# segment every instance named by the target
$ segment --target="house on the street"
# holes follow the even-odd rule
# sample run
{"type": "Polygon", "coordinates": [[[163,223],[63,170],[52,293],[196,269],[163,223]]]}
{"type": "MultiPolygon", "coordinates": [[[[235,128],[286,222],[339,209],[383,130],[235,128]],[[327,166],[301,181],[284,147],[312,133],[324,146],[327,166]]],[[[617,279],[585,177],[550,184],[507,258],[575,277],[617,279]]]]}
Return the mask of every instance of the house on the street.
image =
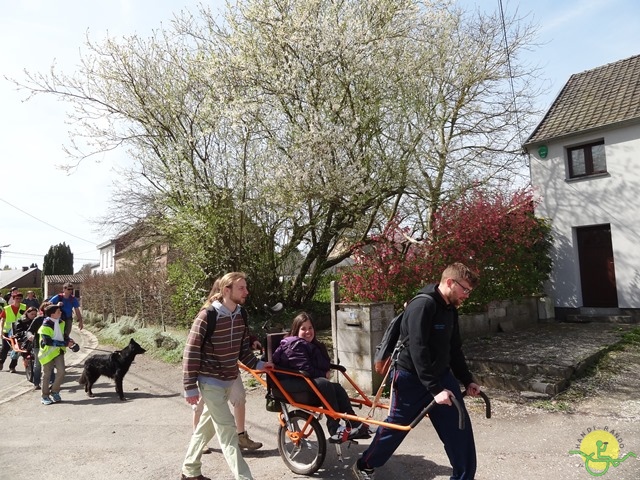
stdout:
{"type": "Polygon", "coordinates": [[[165,239],[154,230],[144,223],[139,223],[126,232],[97,246],[100,253],[100,263],[93,268],[91,273],[95,274],[99,273],[108,274],[123,270],[142,257],[151,257],[158,270],[166,270],[169,256],[169,247],[165,239]]]}
{"type": "Polygon", "coordinates": [[[554,299],[557,317],[563,319],[569,314],[614,315],[623,314],[632,316],[637,322],[640,318],[640,54],[571,76],[540,123],[523,145],[530,159],[531,183],[542,199],[536,214],[551,219],[554,242],[553,270],[547,293],[554,299]]]}

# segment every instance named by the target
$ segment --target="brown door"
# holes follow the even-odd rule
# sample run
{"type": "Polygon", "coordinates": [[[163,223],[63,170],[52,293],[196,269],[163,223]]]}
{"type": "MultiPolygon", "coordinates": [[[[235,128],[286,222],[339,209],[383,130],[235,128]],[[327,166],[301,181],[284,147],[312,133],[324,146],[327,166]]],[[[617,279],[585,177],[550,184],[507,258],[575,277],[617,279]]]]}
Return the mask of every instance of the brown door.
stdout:
{"type": "Polygon", "coordinates": [[[618,307],[618,303],[610,224],[576,228],[580,269],[580,276],[582,289],[583,307],[618,307]]]}

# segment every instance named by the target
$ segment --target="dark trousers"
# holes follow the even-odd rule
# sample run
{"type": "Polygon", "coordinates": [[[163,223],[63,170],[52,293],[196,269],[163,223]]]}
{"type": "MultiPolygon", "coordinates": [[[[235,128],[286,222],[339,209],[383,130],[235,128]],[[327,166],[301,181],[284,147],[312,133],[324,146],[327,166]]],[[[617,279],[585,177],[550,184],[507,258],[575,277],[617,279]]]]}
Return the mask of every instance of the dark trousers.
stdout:
{"type": "MultiPolygon", "coordinates": [[[[451,480],[473,480],[477,468],[475,445],[470,419],[465,408],[465,429],[458,430],[458,413],[455,406],[437,405],[429,411],[429,418],[443,444],[453,470],[451,480]]],[[[423,408],[433,400],[433,396],[423,385],[415,374],[401,370],[393,371],[394,383],[391,407],[386,422],[402,425],[409,425],[423,408]]],[[[370,445],[364,452],[358,462],[359,468],[378,468],[386,463],[404,439],[408,432],[383,427],[379,427],[370,445]]],[[[453,392],[464,409],[464,405],[458,382],[449,370],[440,379],[442,386],[453,392]]]]}
{"type": "Polygon", "coordinates": [[[2,346],[0,350],[0,363],[4,363],[10,351],[12,350],[8,340],[2,338],[2,346]]]}
{"type": "MultiPolygon", "coordinates": [[[[320,377],[312,379],[320,392],[330,406],[337,412],[355,415],[346,391],[339,383],[333,382],[325,378],[320,377]]],[[[311,390],[308,384],[304,379],[291,377],[280,379],[282,385],[289,394],[311,390]]],[[[327,429],[330,435],[335,434],[340,424],[340,420],[326,416],[326,421],[327,429]]],[[[352,422],[351,427],[357,427],[361,422],[352,422]]]]}

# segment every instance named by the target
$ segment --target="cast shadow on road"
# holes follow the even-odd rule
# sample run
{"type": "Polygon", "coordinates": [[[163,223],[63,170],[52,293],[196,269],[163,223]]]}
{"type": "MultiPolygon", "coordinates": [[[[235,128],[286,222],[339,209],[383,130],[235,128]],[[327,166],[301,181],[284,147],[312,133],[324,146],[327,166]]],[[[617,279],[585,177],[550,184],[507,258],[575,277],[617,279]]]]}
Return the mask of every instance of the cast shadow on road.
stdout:
{"type": "MultiPolygon", "coordinates": [[[[242,456],[248,458],[257,458],[278,457],[279,453],[277,448],[273,448],[269,449],[261,448],[262,449],[250,451],[246,450],[242,450],[242,456]]],[[[210,446],[211,452],[216,453],[222,455],[222,450],[218,447],[210,446]]]]}
{"type": "MultiPolygon", "coordinates": [[[[66,401],[66,403],[85,404],[103,404],[122,403],[117,393],[113,384],[104,383],[102,384],[96,383],[93,387],[94,397],[85,397],[81,400],[72,400],[66,401]]],[[[181,397],[180,393],[155,394],[151,393],[143,392],[137,390],[127,391],[126,388],[124,392],[126,401],[130,401],[146,399],[175,398],[181,397]]],[[[71,385],[66,389],[72,393],[79,390],[84,392],[84,386],[80,385],[71,385]]]]}
{"type": "Polygon", "coordinates": [[[412,474],[404,478],[408,480],[418,479],[429,480],[444,476],[450,476],[452,473],[452,468],[448,465],[441,465],[419,456],[406,454],[394,454],[392,458],[402,463],[412,474]]]}

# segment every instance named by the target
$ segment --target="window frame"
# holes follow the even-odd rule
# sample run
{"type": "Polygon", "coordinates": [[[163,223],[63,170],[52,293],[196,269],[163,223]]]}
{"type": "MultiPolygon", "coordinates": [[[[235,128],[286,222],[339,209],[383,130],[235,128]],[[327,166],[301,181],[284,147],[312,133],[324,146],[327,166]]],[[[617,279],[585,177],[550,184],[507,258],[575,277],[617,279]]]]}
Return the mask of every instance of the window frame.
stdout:
{"type": "Polygon", "coordinates": [[[566,147],[567,157],[568,179],[578,179],[608,174],[606,158],[606,152],[604,139],[599,140],[571,147],[566,147]],[[593,147],[597,146],[602,146],[605,154],[604,157],[604,170],[594,171],[593,152],[593,147]],[[574,174],[574,164],[571,153],[575,151],[582,151],[584,158],[584,166],[585,174],[574,174]]]}

